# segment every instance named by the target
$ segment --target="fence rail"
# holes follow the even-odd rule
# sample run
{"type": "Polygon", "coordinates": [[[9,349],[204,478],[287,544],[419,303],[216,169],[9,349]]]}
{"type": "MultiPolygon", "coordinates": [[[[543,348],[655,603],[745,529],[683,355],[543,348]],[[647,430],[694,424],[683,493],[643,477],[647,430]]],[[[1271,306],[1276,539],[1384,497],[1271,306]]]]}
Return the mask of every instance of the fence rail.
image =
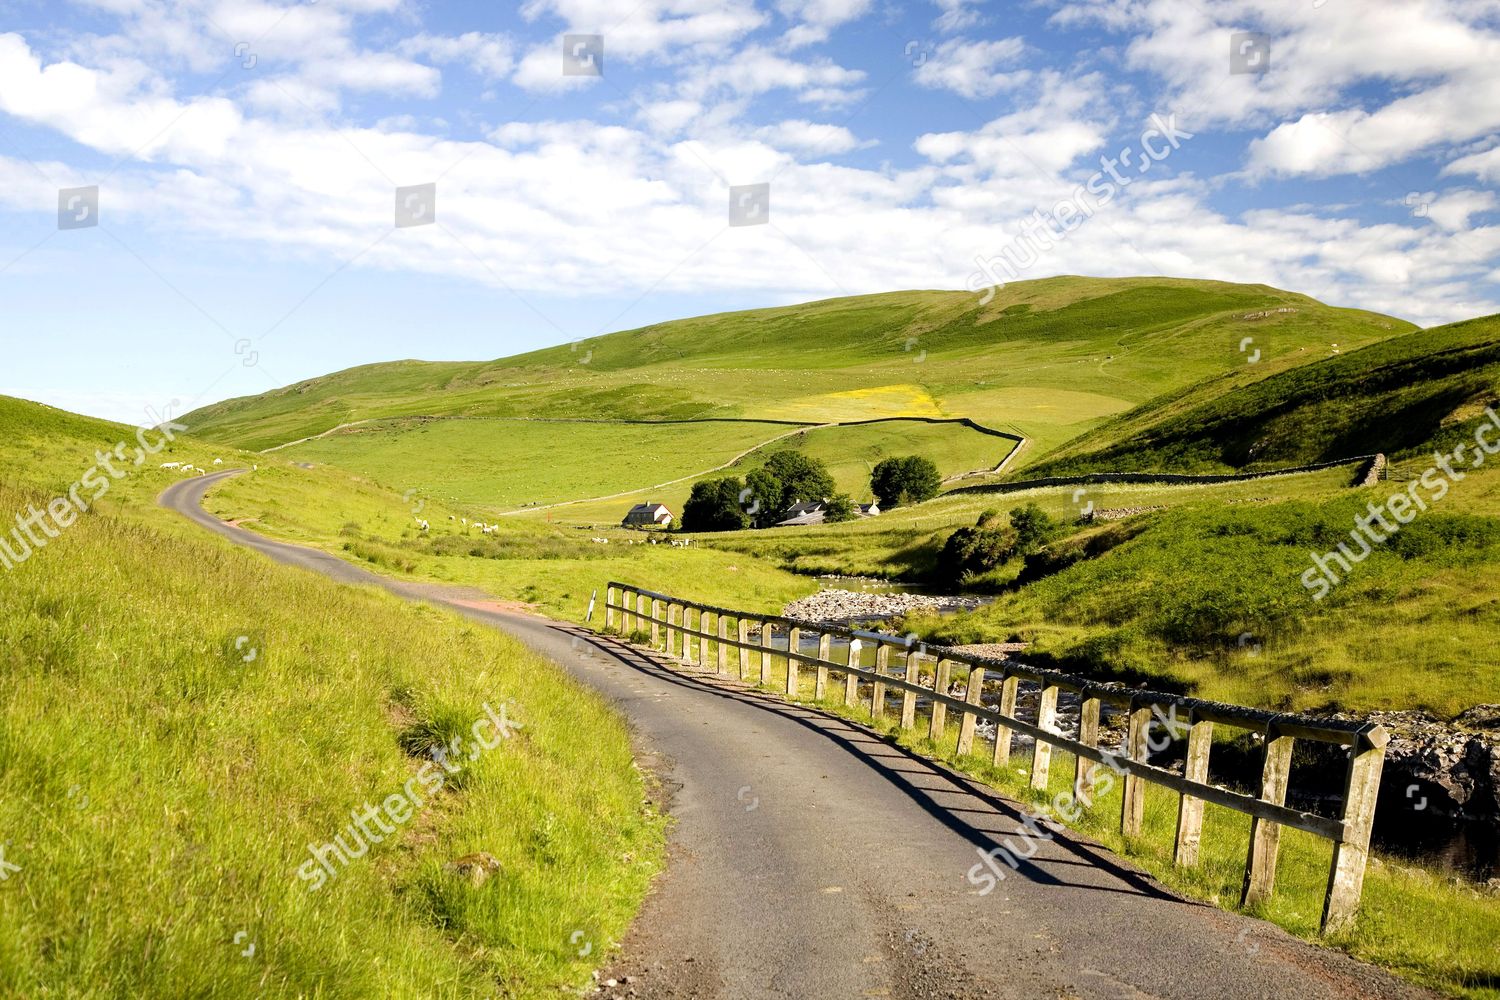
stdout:
{"type": "Polygon", "coordinates": [[[1121,832],[1138,837],[1143,828],[1146,784],[1162,785],[1180,796],[1173,863],[1196,867],[1206,802],[1252,817],[1241,905],[1262,903],[1273,894],[1281,828],[1302,830],[1333,842],[1333,853],[1321,923],[1324,934],[1345,928],[1358,911],[1388,733],[1379,725],[1320,720],[1103,683],[1063,672],[936,647],[870,631],[717,607],[613,581],[607,586],[605,624],[626,637],[642,632],[651,645],[686,662],[729,675],[733,655],[740,678],[771,684],[775,659],[785,663],[783,689],[788,696],[802,696],[802,669],[814,671],[813,697],[825,699],[835,675],[843,678],[842,702],[849,707],[862,703],[861,684],[868,690],[872,717],[883,717],[893,694],[900,697],[900,726],[916,728],[919,698],[928,704],[927,732],[935,741],[947,735],[947,712],[958,713],[957,753],[972,753],[979,722],[994,725],[994,763],[1006,764],[1016,733],[1033,739],[1030,787],[1048,790],[1051,753],[1054,748],[1075,755],[1073,800],[1090,807],[1100,765],[1123,778],[1121,832]],[[1299,739],[1345,748],[1346,761],[1340,815],[1335,819],[1286,806],[1294,743],[1299,739]],[[1258,794],[1251,795],[1209,783],[1209,762],[1215,726],[1263,735],[1264,751],[1258,794]],[[1148,762],[1154,724],[1188,733],[1183,774],[1148,762]],[[1099,748],[1101,708],[1108,704],[1128,714],[1123,756],[1099,748]],[[1070,692],[1080,699],[1076,737],[1063,734],[1056,718],[1059,693],[1070,692]],[[1020,719],[1016,706],[1021,682],[1038,688],[1035,720],[1020,719]],[[966,670],[962,696],[952,694],[953,668],[966,670]],[[849,642],[844,660],[834,660],[831,648],[834,638],[849,642]],[[982,704],[986,686],[999,689],[995,709],[982,704]],[[788,633],[785,650],[773,643],[777,627],[788,633]],[[931,683],[922,683],[923,666],[931,666],[931,683]],[[865,648],[873,649],[873,663],[865,664],[865,648]]]}

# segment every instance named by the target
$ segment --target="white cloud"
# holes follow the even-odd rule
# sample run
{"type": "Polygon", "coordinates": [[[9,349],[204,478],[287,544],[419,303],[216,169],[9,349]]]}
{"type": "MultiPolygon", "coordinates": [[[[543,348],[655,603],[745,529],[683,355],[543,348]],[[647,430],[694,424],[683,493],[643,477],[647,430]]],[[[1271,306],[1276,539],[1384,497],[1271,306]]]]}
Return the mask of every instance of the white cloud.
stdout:
{"type": "Polygon", "coordinates": [[[1499,204],[1494,192],[1464,189],[1446,193],[1432,201],[1428,208],[1428,216],[1434,223],[1451,232],[1468,230],[1471,216],[1491,211],[1499,204]]]}
{"type": "Polygon", "coordinates": [[[1029,78],[1029,73],[998,73],[999,66],[1013,63],[1026,51],[1022,38],[1013,37],[990,41],[971,41],[963,39],[953,39],[943,42],[932,55],[916,70],[915,79],[922,86],[937,89],[947,89],[971,99],[993,96],[1001,90],[1013,87],[1029,78]]]}
{"type": "Polygon", "coordinates": [[[833,29],[864,16],[872,6],[872,0],[778,0],[777,9],[787,18],[796,22],[784,37],[785,44],[791,49],[827,40],[833,29]]]}
{"type": "Polygon", "coordinates": [[[508,76],[515,67],[514,44],[507,35],[474,31],[455,36],[434,35],[422,33],[403,40],[399,46],[399,51],[411,57],[424,56],[440,64],[462,63],[485,79],[499,80],[508,76]]]}
{"type": "Polygon", "coordinates": [[[954,32],[973,27],[982,21],[981,15],[970,6],[977,0],[932,0],[941,12],[932,24],[941,32],[954,32]]]}
{"type": "Polygon", "coordinates": [[[862,143],[848,128],[800,120],[790,120],[759,129],[756,134],[773,146],[805,154],[826,156],[842,154],[872,143],[862,143]]]}

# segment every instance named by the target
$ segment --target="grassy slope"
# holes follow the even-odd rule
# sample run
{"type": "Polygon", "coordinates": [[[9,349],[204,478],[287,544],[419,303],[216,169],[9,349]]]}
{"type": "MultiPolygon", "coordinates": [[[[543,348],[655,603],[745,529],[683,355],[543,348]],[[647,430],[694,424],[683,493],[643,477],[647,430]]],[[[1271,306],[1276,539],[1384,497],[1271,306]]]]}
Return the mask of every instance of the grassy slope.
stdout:
{"type": "Polygon", "coordinates": [[[987,306],[966,292],[903,292],[680,320],[494,362],[447,364],[404,362],[351,369],[256,397],[217,404],[191,414],[185,422],[208,437],[258,449],[323,432],[350,420],[421,414],[661,419],[725,416],[829,422],[896,416],[965,416],[1036,439],[1030,459],[1106,418],[1170,390],[1246,366],[1238,344],[1253,335],[1262,351],[1261,374],[1322,355],[1334,342],[1346,347],[1374,342],[1411,329],[1408,324],[1373,314],[1330,308],[1303,296],[1262,286],[1168,279],[1089,279],[1066,277],[1010,285],[987,306]],[[1245,317],[1280,307],[1297,311],[1259,319],[1245,317]]]}
{"type": "Polygon", "coordinates": [[[1226,391],[1222,380],[1152,402],[1113,421],[1062,449],[1037,474],[1128,469],[1210,471],[1294,465],[1380,451],[1400,458],[1457,442],[1455,425],[1496,399],[1500,378],[1500,317],[1486,317],[1401,337],[1274,375],[1259,382],[1226,391]]]}
{"type": "MultiPolygon", "coordinates": [[[[147,465],[117,483],[101,505],[0,581],[0,831],[7,862],[22,866],[0,888],[0,995],[155,996],[487,997],[549,995],[587,975],[571,936],[581,930],[598,955],[622,933],[660,859],[660,830],[644,803],[624,728],[604,703],[515,642],[447,613],[328,583],[211,539],[152,504],[170,475],[147,465]],[[349,812],[398,791],[419,766],[397,739],[414,725],[459,733],[506,698],[523,727],[515,738],[476,759],[461,786],[443,789],[401,831],[312,895],[294,873],[311,842],[327,842],[349,822],[349,812]],[[475,850],[496,855],[503,873],[478,889],[441,871],[443,863],[475,850]],[[242,634],[257,654],[249,664],[235,645],[242,634]]],[[[0,397],[0,509],[8,514],[66,490],[101,448],[130,437],[123,428],[0,397]]],[[[225,450],[182,440],[166,458],[206,464],[225,450]]]]}

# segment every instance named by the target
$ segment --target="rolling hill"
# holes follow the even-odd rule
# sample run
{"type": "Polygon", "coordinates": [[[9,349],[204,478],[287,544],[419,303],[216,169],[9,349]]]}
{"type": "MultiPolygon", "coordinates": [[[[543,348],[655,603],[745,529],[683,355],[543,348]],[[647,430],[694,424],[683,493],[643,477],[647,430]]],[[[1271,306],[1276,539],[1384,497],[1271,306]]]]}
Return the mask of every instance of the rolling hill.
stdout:
{"type": "Polygon", "coordinates": [[[1265,286],[1160,278],[1100,279],[1061,277],[1011,284],[982,307],[977,296],[961,292],[915,291],[863,296],[668,322],[495,361],[462,363],[396,362],[350,369],[264,394],[207,406],[183,418],[202,437],[257,450],[277,446],[359,421],[394,417],[435,416],[672,420],[731,418],[823,424],[897,417],[965,417],[1033,440],[1024,461],[1034,461],[1052,447],[1160,395],[1218,376],[1238,385],[1347,349],[1412,331],[1410,323],[1371,313],[1330,307],[1307,297],[1265,286]]]}

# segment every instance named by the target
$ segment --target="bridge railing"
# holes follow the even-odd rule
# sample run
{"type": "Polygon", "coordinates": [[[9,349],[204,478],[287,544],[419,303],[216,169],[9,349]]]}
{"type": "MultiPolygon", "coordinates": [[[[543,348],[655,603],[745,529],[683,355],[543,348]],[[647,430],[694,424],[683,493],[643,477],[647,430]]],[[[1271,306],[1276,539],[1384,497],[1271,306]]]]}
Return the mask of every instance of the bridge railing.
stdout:
{"type": "Polygon", "coordinates": [[[919,700],[927,702],[926,730],[934,741],[945,738],[949,710],[958,714],[957,753],[971,754],[980,722],[994,726],[994,764],[1007,765],[1016,733],[1032,738],[1030,787],[1047,791],[1053,749],[1075,755],[1072,799],[1083,808],[1091,806],[1106,768],[1123,780],[1120,831],[1138,837],[1143,829],[1146,785],[1163,786],[1179,795],[1173,863],[1187,867],[1198,866],[1205,802],[1248,815],[1251,823],[1241,905],[1262,903],[1273,895],[1281,830],[1290,827],[1332,842],[1332,857],[1321,922],[1324,934],[1346,928],[1358,911],[1388,733],[1381,725],[1320,720],[1133,688],[863,630],[713,606],[612,581],[607,586],[605,624],[627,638],[640,632],[649,644],[684,662],[771,685],[774,660],[784,664],[783,689],[790,696],[802,696],[802,669],[813,671],[813,697],[826,699],[831,681],[843,679],[842,704],[853,707],[868,699],[874,719],[897,709],[901,728],[917,727],[919,700]],[[1296,739],[1344,748],[1343,792],[1337,818],[1301,811],[1286,805],[1296,739]],[[1258,734],[1263,740],[1262,769],[1256,796],[1210,783],[1209,765],[1215,727],[1258,734]],[[1174,737],[1187,733],[1183,774],[1150,762],[1153,727],[1163,727],[1174,737]],[[1100,748],[1101,710],[1106,704],[1126,713],[1127,730],[1121,755],[1100,748]],[[1080,717],[1070,736],[1064,733],[1057,714],[1060,693],[1076,695],[1080,717]],[[1023,720],[1016,708],[1022,683],[1036,688],[1036,708],[1023,720]],[[833,640],[849,644],[841,662],[832,658],[833,640]],[[773,642],[777,629],[787,634],[785,649],[773,642]],[[987,688],[997,694],[993,708],[983,702],[987,688]]]}

